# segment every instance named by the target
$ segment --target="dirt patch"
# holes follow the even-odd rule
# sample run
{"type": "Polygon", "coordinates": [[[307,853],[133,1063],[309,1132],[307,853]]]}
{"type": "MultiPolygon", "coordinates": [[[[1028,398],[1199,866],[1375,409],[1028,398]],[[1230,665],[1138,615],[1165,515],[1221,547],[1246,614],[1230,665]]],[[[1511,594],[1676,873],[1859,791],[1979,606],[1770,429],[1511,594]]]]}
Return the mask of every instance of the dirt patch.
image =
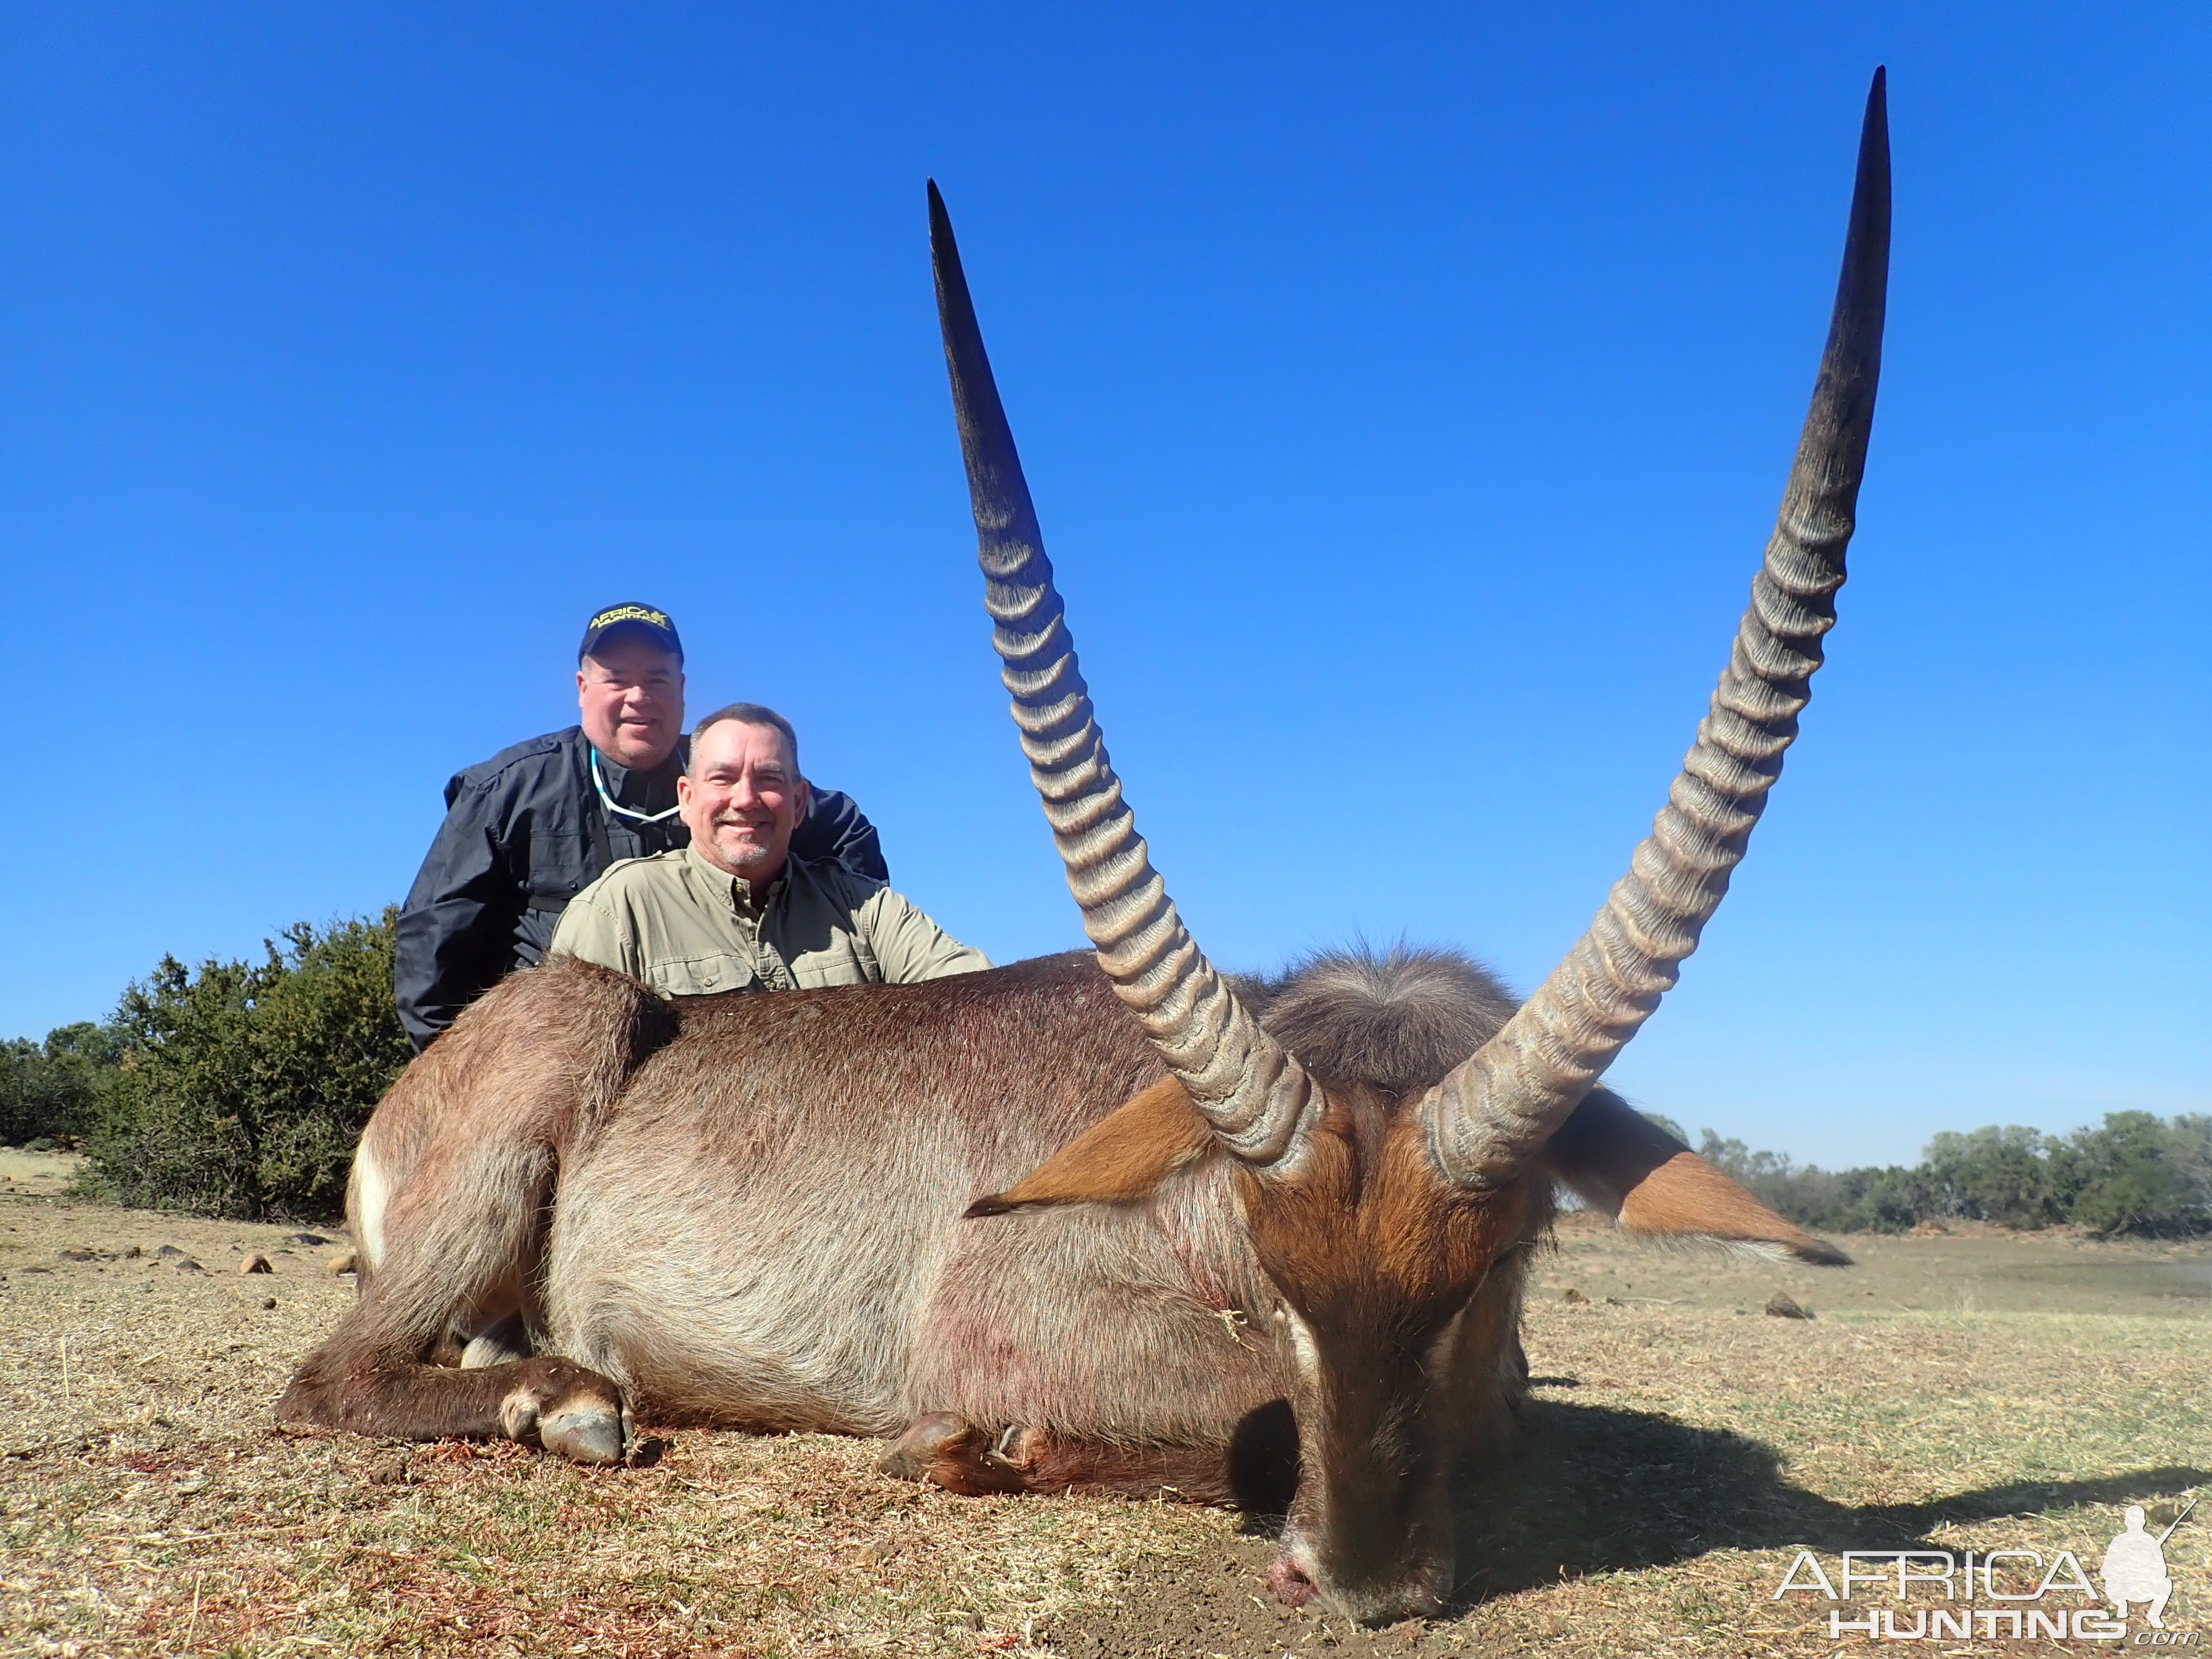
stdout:
{"type": "MultiPolygon", "coordinates": [[[[1446,1618],[1371,1632],[1273,1604],[1262,1582],[1274,1545],[1265,1528],[1223,1512],[1107,1500],[958,1500],[876,1475],[871,1442],[676,1433],[650,1468],[587,1472],[510,1446],[422,1445],[276,1433],[268,1413],[299,1355],[330,1327],[352,1293],[322,1268],[343,1242],[295,1243],[292,1229],[187,1220],[22,1196],[0,1196],[0,1318],[10,1364],[0,1380],[0,1650],[27,1653],[780,1655],[991,1653],[1251,1659],[1334,1653],[1801,1654],[1824,1650],[1826,1603],[1771,1598],[1796,1550],[1893,1547],[2074,1549],[2094,1567],[2125,1502],[2167,1504],[2212,1477],[2212,1300],[2162,1285],[2208,1254],[2052,1238],[1847,1240],[1866,1267],[1833,1273],[1639,1249],[1592,1224],[1572,1222],[1537,1279],[1527,1334],[1539,1382],[1521,1449],[1460,1486],[1461,1589],[1446,1618]],[[1778,1290],[1816,1311],[1812,1322],[1767,1319],[1758,1310],[1778,1290]],[[257,1251],[273,1273],[236,1272],[257,1251]]],[[[2212,1615],[2205,1529],[2192,1518],[2168,1544],[2178,1632],[2212,1615]]]]}

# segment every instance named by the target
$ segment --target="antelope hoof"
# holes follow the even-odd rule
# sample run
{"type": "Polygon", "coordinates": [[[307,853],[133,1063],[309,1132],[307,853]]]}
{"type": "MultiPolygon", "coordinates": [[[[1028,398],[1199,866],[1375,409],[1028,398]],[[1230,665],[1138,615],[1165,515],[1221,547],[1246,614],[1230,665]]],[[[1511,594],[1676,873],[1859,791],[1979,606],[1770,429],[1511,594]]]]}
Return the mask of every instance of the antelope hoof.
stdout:
{"type": "Polygon", "coordinates": [[[628,1409],[616,1385],[596,1373],[562,1360],[523,1362],[530,1376],[509,1394],[501,1407],[501,1429],[510,1439],[526,1443],[532,1442],[580,1463],[606,1465],[623,1462],[630,1428],[628,1409]]]}
{"type": "Polygon", "coordinates": [[[896,1478],[918,1481],[928,1481],[933,1463],[951,1449],[972,1437],[980,1445],[985,1438],[983,1431],[955,1413],[933,1413],[917,1421],[878,1462],[878,1471],[896,1478]]]}
{"type": "Polygon", "coordinates": [[[878,1463],[880,1471],[896,1477],[931,1483],[958,1494],[973,1496],[1025,1491],[1026,1471],[1003,1455],[997,1443],[1023,1439],[1010,1430],[995,1437],[989,1431],[954,1413],[936,1413],[919,1420],[878,1463]]]}
{"type": "Polygon", "coordinates": [[[625,1462],[627,1441],[621,1409],[597,1401],[583,1401],[539,1418],[538,1436],[543,1447],[579,1463],[614,1466],[625,1462]]]}

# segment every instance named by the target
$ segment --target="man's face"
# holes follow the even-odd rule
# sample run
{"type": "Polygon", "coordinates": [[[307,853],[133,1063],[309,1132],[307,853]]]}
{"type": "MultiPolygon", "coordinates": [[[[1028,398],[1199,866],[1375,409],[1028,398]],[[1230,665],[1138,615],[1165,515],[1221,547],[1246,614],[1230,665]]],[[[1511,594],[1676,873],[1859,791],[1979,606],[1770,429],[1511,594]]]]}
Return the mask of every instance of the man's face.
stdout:
{"type": "Polygon", "coordinates": [[[646,638],[620,630],[600,641],[594,653],[583,659],[576,674],[581,725],[589,740],[609,759],[625,767],[651,769],[664,763],[674,749],[683,727],[684,678],[680,659],[646,638]]]}
{"type": "Polygon", "coordinates": [[[694,738],[689,772],[678,780],[678,800],[695,848],[714,867],[759,886],[781,870],[793,829],[806,810],[807,787],[797,773],[782,733],[775,727],[724,720],[694,738]]]}

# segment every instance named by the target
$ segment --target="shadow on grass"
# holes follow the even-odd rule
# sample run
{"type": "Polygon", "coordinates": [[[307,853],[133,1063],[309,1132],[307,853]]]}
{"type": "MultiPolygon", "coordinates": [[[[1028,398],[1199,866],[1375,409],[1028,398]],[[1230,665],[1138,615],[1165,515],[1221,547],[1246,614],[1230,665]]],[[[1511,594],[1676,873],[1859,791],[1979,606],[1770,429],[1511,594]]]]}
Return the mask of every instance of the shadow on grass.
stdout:
{"type": "MultiPolygon", "coordinates": [[[[1490,1601],[1589,1574],[1671,1567],[1713,1551],[1926,1547],[1926,1532],[1944,1522],[2154,1499],[2212,1480],[2212,1472],[2187,1467],[2152,1468],[2093,1480],[2008,1484],[1902,1505],[1840,1504],[1790,1483],[1773,1449],[1748,1437],[1634,1411],[1537,1399],[1523,1411],[1517,1448],[1488,1466],[1468,1470],[1454,1490],[1461,1585],[1436,1622],[1354,1632],[1313,1607],[1294,1610],[1276,1605],[1263,1584],[1282,1517],[1246,1512],[1225,1560],[1185,1551],[1145,1563],[1120,1585],[1110,1606],[1076,1607],[1051,1626],[1048,1645],[1072,1659],[1155,1659],[1156,1655],[1213,1654],[1223,1659],[1271,1659],[1324,1634],[1337,1659],[1425,1659],[1466,1653],[1453,1623],[1490,1601]]],[[[1518,1638],[1501,1639],[1500,1651],[1530,1651],[1518,1638]]]]}
{"type": "Polygon", "coordinates": [[[1456,1528],[1462,1573],[1454,1611],[1570,1576],[1671,1565],[1718,1548],[1885,1549],[1927,1546],[1926,1533],[1936,1526],[2089,1504],[2116,1504],[2169,1496],[2212,1479],[2212,1471],[2179,1466],[2148,1468],[2102,1479],[2008,1484],[1966,1491],[1917,1504],[1853,1505],[1838,1503],[1789,1483],[1772,1449],[1750,1438],[1656,1415],[1607,1407],[1537,1400],[1524,1412],[1520,1448],[1491,1469],[1470,1472],[1456,1495],[1456,1528]]]}

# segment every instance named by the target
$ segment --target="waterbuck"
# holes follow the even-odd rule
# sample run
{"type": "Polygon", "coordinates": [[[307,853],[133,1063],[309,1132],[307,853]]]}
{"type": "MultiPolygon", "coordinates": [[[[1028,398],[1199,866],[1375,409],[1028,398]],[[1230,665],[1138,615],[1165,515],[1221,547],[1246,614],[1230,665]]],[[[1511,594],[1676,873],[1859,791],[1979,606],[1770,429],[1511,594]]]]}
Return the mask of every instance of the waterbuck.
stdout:
{"type": "Polygon", "coordinates": [[[963,1492],[1162,1491],[1286,1511],[1273,1589],[1370,1621],[1434,1611],[1456,1583],[1445,1495],[1453,1465],[1502,1433],[1527,1384],[1516,1329],[1525,1273],[1562,1183],[1644,1235],[1704,1237],[1824,1264],[1843,1261],[1595,1084],[1670,986],[1720,900],[1793,737],[1833,613],[1875,404],[1890,218],[1882,79],[1878,71],[1868,101],[1841,280],[1828,343],[1778,520],[1719,687],[1664,809],[1587,933],[1524,1004],[1452,954],[1323,955],[1272,982],[1224,980],[1200,954],[1152,872],[1101,741],[940,198],[929,190],[939,313],[1004,683],[1097,958],[1057,957],[927,984],[665,1001],[605,970],[559,958],[498,986],[407,1069],[364,1133],[348,1197],[361,1266],[359,1304],[304,1364],[277,1409],[283,1421],[416,1437],[508,1435],[592,1462],[623,1457],[635,1411],[653,1420],[897,1437],[885,1468],[963,1492]]]}

